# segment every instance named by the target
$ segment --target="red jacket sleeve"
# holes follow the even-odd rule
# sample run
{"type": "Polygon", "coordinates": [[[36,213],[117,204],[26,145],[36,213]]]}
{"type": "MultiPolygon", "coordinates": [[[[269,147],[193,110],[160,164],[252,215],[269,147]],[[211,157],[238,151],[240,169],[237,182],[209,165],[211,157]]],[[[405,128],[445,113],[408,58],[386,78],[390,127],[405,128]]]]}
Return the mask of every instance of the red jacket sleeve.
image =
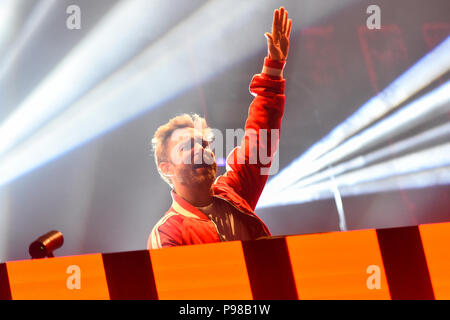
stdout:
{"type": "Polygon", "coordinates": [[[248,116],[245,127],[245,134],[239,147],[235,148],[230,154],[227,159],[227,171],[225,175],[221,177],[223,183],[227,183],[254,209],[267,180],[274,153],[277,149],[279,140],[281,121],[284,111],[284,106],[285,100],[284,91],[285,81],[282,76],[285,61],[274,61],[266,58],[264,65],[263,72],[254,76],[250,85],[250,91],[255,97],[250,106],[248,116]]]}

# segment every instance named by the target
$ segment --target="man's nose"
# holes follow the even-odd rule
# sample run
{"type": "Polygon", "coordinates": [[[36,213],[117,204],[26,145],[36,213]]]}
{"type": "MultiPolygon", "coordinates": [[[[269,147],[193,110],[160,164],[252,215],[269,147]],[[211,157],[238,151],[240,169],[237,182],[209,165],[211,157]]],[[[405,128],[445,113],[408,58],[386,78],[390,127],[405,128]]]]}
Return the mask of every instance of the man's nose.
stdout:
{"type": "Polygon", "coordinates": [[[194,151],[195,153],[203,151],[203,149],[204,149],[202,144],[198,142],[195,142],[194,147],[194,151]]]}
{"type": "Polygon", "coordinates": [[[193,165],[194,164],[202,164],[203,162],[203,152],[202,147],[200,144],[196,143],[194,143],[194,147],[193,145],[191,156],[193,165]]]}

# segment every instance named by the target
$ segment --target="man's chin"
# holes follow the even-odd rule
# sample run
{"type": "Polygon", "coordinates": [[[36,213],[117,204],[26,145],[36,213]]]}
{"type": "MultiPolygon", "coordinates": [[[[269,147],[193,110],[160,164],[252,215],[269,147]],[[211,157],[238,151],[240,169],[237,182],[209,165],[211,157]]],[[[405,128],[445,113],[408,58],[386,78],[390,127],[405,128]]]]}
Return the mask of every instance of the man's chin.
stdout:
{"type": "Polygon", "coordinates": [[[183,176],[183,181],[185,185],[195,186],[206,185],[212,185],[216,178],[217,166],[213,165],[204,165],[202,166],[198,166],[192,167],[189,171],[191,172],[186,172],[183,176]]]}
{"type": "Polygon", "coordinates": [[[212,185],[215,179],[215,177],[213,177],[210,175],[203,175],[199,176],[194,176],[189,179],[186,179],[185,181],[185,185],[187,185],[191,187],[200,188],[200,187],[203,189],[212,185]]]}
{"type": "Polygon", "coordinates": [[[212,166],[204,166],[202,167],[195,168],[193,169],[194,173],[193,178],[200,181],[204,182],[208,182],[211,184],[213,183],[216,177],[216,169],[212,166]]]}

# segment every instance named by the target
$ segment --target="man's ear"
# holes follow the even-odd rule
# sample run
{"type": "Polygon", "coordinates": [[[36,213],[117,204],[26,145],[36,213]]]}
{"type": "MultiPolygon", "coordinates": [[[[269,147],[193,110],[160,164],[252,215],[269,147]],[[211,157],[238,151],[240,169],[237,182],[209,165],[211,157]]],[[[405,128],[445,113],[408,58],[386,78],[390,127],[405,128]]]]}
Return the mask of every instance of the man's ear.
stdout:
{"type": "Polygon", "coordinates": [[[169,162],[165,161],[162,161],[159,166],[160,170],[164,176],[168,177],[173,176],[173,170],[172,166],[169,162]]]}

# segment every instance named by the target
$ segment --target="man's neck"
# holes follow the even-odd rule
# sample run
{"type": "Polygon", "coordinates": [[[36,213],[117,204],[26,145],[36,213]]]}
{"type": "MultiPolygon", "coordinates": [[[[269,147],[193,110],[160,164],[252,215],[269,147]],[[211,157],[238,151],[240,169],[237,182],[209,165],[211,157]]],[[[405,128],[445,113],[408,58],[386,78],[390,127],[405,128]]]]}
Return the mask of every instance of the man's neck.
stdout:
{"type": "Polygon", "coordinates": [[[207,186],[203,187],[195,186],[196,187],[182,185],[178,185],[174,190],[177,195],[178,195],[195,207],[203,207],[209,205],[213,200],[213,195],[211,186],[207,187],[207,186]]]}

